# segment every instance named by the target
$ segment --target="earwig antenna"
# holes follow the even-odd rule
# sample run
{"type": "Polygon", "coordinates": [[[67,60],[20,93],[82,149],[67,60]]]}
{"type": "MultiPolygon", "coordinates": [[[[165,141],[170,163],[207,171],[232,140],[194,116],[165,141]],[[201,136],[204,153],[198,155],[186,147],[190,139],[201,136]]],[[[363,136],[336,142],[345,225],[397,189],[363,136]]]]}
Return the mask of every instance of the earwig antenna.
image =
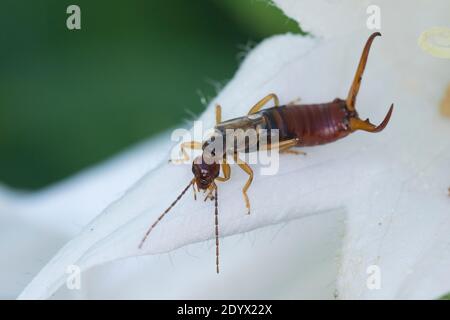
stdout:
{"type": "Polygon", "coordinates": [[[191,183],[192,185],[194,196],[194,200],[197,200],[196,191],[195,187],[195,183],[191,183]]]}
{"type": "Polygon", "coordinates": [[[348,111],[355,111],[355,107],[356,97],[358,93],[365,68],[372,42],[376,36],[381,36],[381,32],[374,32],[369,38],[366,43],[361,56],[357,70],[355,74],[353,82],[348,94],[347,101],[346,99],[347,106],[348,111]]]}
{"type": "Polygon", "coordinates": [[[218,217],[218,195],[217,186],[215,186],[215,228],[216,248],[216,269],[217,275],[219,272],[219,236],[218,217]]]}
{"type": "Polygon", "coordinates": [[[190,187],[194,182],[194,180],[191,180],[190,182],[171,205],[166,209],[150,227],[145,234],[139,245],[139,249],[141,249],[144,243],[152,230],[158,223],[175,205],[183,196],[190,187]]]}

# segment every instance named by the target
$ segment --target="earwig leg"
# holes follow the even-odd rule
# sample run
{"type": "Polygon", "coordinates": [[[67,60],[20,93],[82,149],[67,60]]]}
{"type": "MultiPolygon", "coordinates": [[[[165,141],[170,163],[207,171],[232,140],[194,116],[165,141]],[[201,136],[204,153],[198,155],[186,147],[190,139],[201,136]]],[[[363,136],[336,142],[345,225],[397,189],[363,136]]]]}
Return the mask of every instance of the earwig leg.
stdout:
{"type": "Polygon", "coordinates": [[[191,141],[187,142],[183,142],[180,147],[183,158],[181,159],[176,159],[174,160],[170,159],[169,162],[172,163],[182,163],[189,160],[189,156],[186,151],[185,149],[201,150],[202,148],[202,143],[200,142],[194,141],[191,141]]]}
{"type": "Polygon", "coordinates": [[[278,148],[279,153],[283,153],[302,154],[306,154],[305,152],[301,151],[287,150],[289,149],[297,146],[298,142],[298,139],[292,139],[290,140],[286,140],[275,144],[275,143],[269,145],[265,145],[261,146],[260,150],[277,150],[278,148]]]}
{"type": "Polygon", "coordinates": [[[222,182],[224,182],[230,179],[231,171],[231,169],[228,163],[227,164],[225,159],[224,159],[221,167],[224,175],[223,177],[217,177],[216,180],[222,182]]]}
{"type": "Polygon", "coordinates": [[[221,121],[222,116],[221,107],[219,104],[216,104],[215,113],[216,120],[216,124],[219,124],[221,121]]]}
{"type": "Polygon", "coordinates": [[[278,107],[279,105],[279,101],[278,96],[272,93],[270,94],[269,94],[262,99],[253,106],[248,113],[249,115],[258,112],[271,98],[272,100],[273,98],[275,107],[278,107]]]}
{"type": "Polygon", "coordinates": [[[306,152],[305,152],[298,150],[294,150],[290,149],[293,147],[289,147],[291,148],[288,148],[280,150],[279,151],[280,154],[285,154],[302,155],[306,155],[306,152]]]}
{"type": "Polygon", "coordinates": [[[277,148],[278,148],[280,154],[287,154],[302,155],[306,155],[306,152],[305,152],[298,150],[292,150],[292,148],[296,146],[298,142],[298,140],[297,139],[293,139],[291,140],[283,141],[274,147],[277,148]]]}
{"type": "Polygon", "coordinates": [[[240,159],[239,159],[237,154],[235,154],[234,157],[235,162],[239,165],[240,168],[246,172],[249,176],[248,180],[247,181],[242,190],[246,206],[248,210],[248,214],[250,214],[250,204],[249,199],[247,194],[247,190],[248,190],[252,182],[253,178],[253,171],[247,163],[240,159]]]}
{"type": "Polygon", "coordinates": [[[275,144],[266,145],[261,147],[260,150],[277,150],[281,154],[290,154],[301,155],[305,155],[308,153],[298,150],[292,150],[292,148],[297,146],[298,142],[298,139],[292,139],[290,140],[282,141],[276,144],[274,143],[275,144]]]}

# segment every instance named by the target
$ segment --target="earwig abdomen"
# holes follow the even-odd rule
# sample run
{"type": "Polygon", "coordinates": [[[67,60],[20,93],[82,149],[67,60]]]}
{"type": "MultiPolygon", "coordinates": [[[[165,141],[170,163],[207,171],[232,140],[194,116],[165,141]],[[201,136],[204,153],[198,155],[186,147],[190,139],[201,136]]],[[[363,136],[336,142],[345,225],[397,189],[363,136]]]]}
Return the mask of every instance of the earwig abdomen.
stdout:
{"type": "Polygon", "coordinates": [[[321,104],[299,105],[290,105],[267,109],[261,112],[266,119],[267,125],[267,129],[279,129],[279,141],[294,139],[298,140],[297,146],[313,146],[333,142],[348,135],[351,131],[349,129],[349,121],[350,113],[347,109],[345,100],[336,99],[329,103],[321,104]]]}

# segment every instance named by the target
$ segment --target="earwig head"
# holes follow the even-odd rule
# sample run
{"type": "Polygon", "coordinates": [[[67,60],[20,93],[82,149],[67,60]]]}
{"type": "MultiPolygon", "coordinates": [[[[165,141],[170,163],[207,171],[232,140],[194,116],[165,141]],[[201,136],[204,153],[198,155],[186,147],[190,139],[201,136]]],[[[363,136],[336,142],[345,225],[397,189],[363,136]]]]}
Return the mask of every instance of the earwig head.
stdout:
{"type": "Polygon", "coordinates": [[[204,190],[208,188],[214,181],[219,175],[220,171],[220,164],[216,163],[213,159],[206,159],[203,155],[195,158],[192,165],[192,171],[194,175],[195,182],[198,188],[204,190]]]}
{"type": "Polygon", "coordinates": [[[369,52],[373,41],[376,36],[381,36],[381,33],[376,32],[371,35],[367,41],[363,50],[357,70],[355,74],[353,82],[348,94],[346,102],[346,106],[349,116],[349,128],[352,133],[357,130],[361,130],[371,132],[379,132],[383,130],[389,122],[393,109],[393,103],[391,106],[384,119],[380,125],[376,126],[367,119],[364,121],[359,118],[355,106],[356,98],[359,90],[362,78],[363,73],[365,68],[368,57],[369,52]]]}

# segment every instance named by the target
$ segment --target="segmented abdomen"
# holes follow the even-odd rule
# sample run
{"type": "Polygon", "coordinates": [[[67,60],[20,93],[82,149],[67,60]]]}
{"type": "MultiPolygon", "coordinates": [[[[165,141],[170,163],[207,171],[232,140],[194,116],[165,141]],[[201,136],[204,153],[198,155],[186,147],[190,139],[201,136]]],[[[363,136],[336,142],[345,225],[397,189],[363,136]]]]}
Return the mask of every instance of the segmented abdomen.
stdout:
{"type": "Polygon", "coordinates": [[[298,139],[297,146],[311,146],[328,143],[344,137],[350,133],[348,125],[348,113],[344,100],[337,99],[332,102],[324,104],[298,105],[291,105],[271,108],[260,111],[266,120],[267,129],[279,129],[279,140],[282,141],[293,139],[298,139]]]}

